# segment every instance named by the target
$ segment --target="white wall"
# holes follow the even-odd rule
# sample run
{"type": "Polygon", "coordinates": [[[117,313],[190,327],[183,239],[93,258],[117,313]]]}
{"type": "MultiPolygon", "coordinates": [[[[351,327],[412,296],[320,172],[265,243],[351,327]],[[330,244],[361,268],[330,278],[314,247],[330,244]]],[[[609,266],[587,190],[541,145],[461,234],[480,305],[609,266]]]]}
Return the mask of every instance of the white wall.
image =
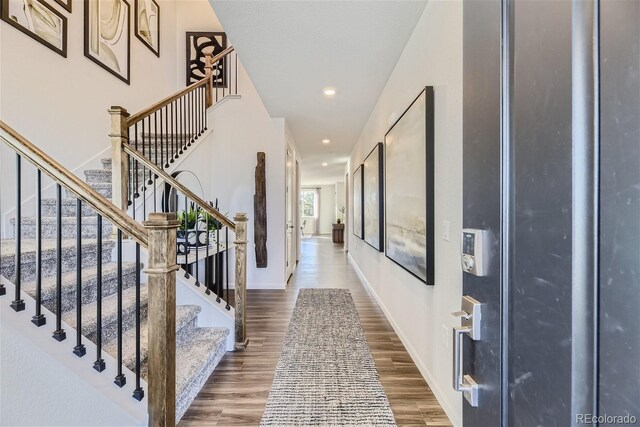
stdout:
{"type": "Polygon", "coordinates": [[[459,309],[462,290],[462,275],[459,263],[459,238],[462,219],[462,1],[446,1],[430,0],[427,6],[357,142],[350,159],[350,170],[361,163],[377,141],[381,141],[389,127],[389,118],[393,113],[400,115],[425,85],[432,85],[435,89],[435,285],[429,288],[358,238],[350,238],[349,253],[411,355],[453,423],[460,426],[462,419],[461,395],[453,390],[451,385],[452,369],[450,341],[452,327],[457,323],[450,313],[459,309]],[[443,241],[442,225],[445,220],[451,224],[451,241],[443,241]]]}
{"type": "Polygon", "coordinates": [[[238,76],[241,99],[231,99],[209,112],[209,123],[213,130],[210,144],[210,164],[211,186],[214,197],[218,197],[220,208],[223,213],[228,212],[230,216],[237,212],[245,212],[249,216],[248,233],[249,240],[247,261],[248,273],[247,282],[249,288],[282,288],[286,285],[285,272],[285,174],[286,144],[284,119],[272,119],[269,115],[245,70],[239,62],[238,76]],[[263,269],[256,268],[255,260],[253,199],[255,186],[255,176],[256,156],[259,151],[266,152],[267,216],[267,239],[268,267],[263,269]]]}
{"type": "Polygon", "coordinates": [[[343,213],[338,211],[341,207],[346,207],[345,190],[345,182],[337,182],[335,192],[335,219],[339,218],[344,221],[346,218],[346,211],[343,213]]]}
{"type": "MultiPolygon", "coordinates": [[[[135,37],[131,20],[131,85],[127,85],[84,56],[83,40],[84,26],[83,2],[73,2],[73,13],[62,12],[68,19],[68,46],[67,59],[63,57],[4,22],[0,22],[0,49],[2,56],[0,63],[0,118],[41,148],[64,166],[73,170],[109,146],[110,117],[106,110],[113,105],[122,106],[133,113],[176,91],[176,2],[172,0],[159,0],[161,14],[160,59],[135,37]]],[[[4,191],[0,191],[0,212],[4,213],[15,206],[14,155],[4,144],[0,144],[0,172],[3,178],[4,191]]],[[[24,166],[24,198],[33,193],[33,173],[31,167],[24,166]]],[[[48,2],[53,7],[63,11],[55,2],[48,2]]]]}

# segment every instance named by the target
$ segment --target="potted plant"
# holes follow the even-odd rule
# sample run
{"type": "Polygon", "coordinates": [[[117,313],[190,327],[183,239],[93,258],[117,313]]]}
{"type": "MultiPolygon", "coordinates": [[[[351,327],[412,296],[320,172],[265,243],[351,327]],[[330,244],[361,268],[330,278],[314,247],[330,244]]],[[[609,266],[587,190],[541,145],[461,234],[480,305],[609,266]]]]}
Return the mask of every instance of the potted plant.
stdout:
{"type": "Polygon", "coordinates": [[[192,205],[188,210],[179,211],[177,216],[180,223],[177,234],[178,238],[186,242],[187,245],[193,247],[207,245],[209,235],[206,222],[203,218],[204,211],[198,208],[196,208],[192,205]]]}

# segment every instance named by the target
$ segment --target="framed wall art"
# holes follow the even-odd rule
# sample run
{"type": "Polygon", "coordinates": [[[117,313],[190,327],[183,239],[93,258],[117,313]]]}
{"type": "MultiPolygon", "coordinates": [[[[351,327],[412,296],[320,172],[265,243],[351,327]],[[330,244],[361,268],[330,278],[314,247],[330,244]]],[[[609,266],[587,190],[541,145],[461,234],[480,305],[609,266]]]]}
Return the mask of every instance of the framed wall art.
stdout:
{"type": "Polygon", "coordinates": [[[68,12],[71,13],[72,11],[72,0],[55,0],[56,2],[68,12]]]}
{"type": "Polygon", "coordinates": [[[158,4],[155,0],[135,0],[135,36],[152,51],[156,56],[160,57],[160,8],[158,4]]]}
{"type": "Polygon", "coordinates": [[[40,0],[0,0],[1,9],[0,13],[1,19],[28,36],[39,42],[64,57],[67,58],[67,18],[53,8],[48,4],[40,0]]]}
{"type": "Polygon", "coordinates": [[[385,252],[387,257],[428,285],[434,285],[434,104],[433,87],[426,87],[393,125],[385,136],[385,157],[384,161],[385,191],[385,252]]]}
{"type": "Polygon", "coordinates": [[[86,0],[85,4],[84,25],[84,52],[85,56],[112,74],[126,83],[130,84],[130,5],[124,0],[86,0]]]}
{"type": "Polygon", "coordinates": [[[363,187],[363,181],[364,177],[363,170],[363,165],[359,165],[353,175],[353,234],[361,239],[364,239],[364,224],[363,187]]]}
{"type": "MultiPolygon", "coordinates": [[[[227,47],[227,40],[226,33],[222,32],[186,32],[186,85],[188,86],[198,81],[202,80],[205,76],[205,54],[210,53],[214,56],[224,51],[227,47]]],[[[225,71],[225,59],[221,59],[213,70],[213,87],[227,87],[227,77],[225,71]]]]}
{"type": "Polygon", "coordinates": [[[364,241],[374,248],[379,251],[383,251],[383,201],[382,197],[383,193],[383,143],[378,143],[365,159],[364,164],[363,192],[364,222],[364,241]]]}

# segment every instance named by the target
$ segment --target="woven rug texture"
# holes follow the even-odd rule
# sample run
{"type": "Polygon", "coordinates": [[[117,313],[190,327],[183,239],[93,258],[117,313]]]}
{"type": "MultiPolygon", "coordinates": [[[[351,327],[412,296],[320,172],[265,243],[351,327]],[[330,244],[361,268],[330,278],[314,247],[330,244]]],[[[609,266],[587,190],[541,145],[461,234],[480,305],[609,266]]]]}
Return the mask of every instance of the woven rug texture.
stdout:
{"type": "Polygon", "coordinates": [[[302,289],[299,293],[285,339],[283,348],[260,426],[396,426],[389,402],[382,386],[350,292],[346,289],[302,289]]]}

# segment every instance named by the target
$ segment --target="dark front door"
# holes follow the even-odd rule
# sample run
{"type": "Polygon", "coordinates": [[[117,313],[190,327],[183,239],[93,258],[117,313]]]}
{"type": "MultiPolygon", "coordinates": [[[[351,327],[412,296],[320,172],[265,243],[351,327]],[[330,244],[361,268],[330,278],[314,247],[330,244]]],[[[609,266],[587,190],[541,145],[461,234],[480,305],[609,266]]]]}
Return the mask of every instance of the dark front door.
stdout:
{"type": "Polygon", "coordinates": [[[482,303],[481,339],[463,338],[462,370],[478,384],[478,398],[474,405],[463,399],[463,419],[465,426],[601,425],[640,422],[640,200],[640,3],[636,0],[607,1],[505,0],[464,0],[464,184],[463,227],[486,231],[491,238],[489,270],[481,277],[464,272],[463,293],[482,303]]]}

